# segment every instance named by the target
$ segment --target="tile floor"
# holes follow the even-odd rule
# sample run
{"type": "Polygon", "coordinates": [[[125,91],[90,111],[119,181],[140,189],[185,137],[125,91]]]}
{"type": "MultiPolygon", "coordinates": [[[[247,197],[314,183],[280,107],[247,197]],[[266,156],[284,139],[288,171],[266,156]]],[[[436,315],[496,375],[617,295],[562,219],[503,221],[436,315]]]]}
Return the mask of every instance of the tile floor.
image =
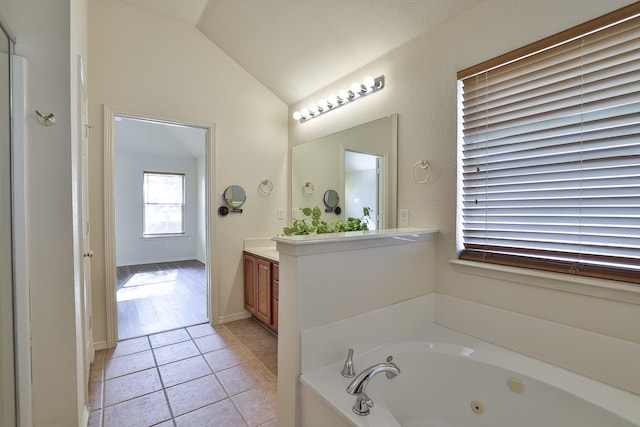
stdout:
{"type": "Polygon", "coordinates": [[[90,414],[89,427],[144,427],[148,426],[171,427],[205,427],[209,426],[232,427],[276,427],[277,373],[277,338],[251,318],[213,327],[203,324],[122,341],[114,349],[98,351],[90,373],[90,414]]]}

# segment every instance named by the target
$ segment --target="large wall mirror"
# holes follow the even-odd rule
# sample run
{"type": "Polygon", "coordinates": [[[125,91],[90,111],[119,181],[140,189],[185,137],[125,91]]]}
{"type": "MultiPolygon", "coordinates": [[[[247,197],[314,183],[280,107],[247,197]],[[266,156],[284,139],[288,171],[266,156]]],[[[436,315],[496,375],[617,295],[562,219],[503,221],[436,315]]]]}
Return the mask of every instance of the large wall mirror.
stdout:
{"type": "Polygon", "coordinates": [[[341,209],[323,213],[323,218],[327,221],[352,217],[358,218],[362,217],[364,207],[372,208],[370,229],[396,228],[397,221],[397,114],[388,116],[293,147],[292,152],[292,209],[296,219],[301,217],[300,208],[317,206],[321,208],[325,205],[323,198],[327,190],[334,190],[338,193],[341,209]]]}

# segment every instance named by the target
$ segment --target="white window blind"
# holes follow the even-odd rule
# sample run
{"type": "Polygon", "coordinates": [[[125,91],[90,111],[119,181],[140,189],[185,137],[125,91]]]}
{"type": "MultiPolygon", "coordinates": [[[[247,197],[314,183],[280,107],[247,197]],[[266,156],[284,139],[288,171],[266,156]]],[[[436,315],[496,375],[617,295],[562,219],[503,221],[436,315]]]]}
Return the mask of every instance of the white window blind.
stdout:
{"type": "Polygon", "coordinates": [[[461,117],[462,131],[462,259],[518,266],[640,283],[640,17],[635,17],[566,42],[469,76],[460,76],[462,95],[461,117]]]}
{"type": "Polygon", "coordinates": [[[144,172],[143,177],[144,219],[144,235],[155,235],[178,234],[184,233],[184,215],[185,207],[184,184],[184,174],[144,172]]]}

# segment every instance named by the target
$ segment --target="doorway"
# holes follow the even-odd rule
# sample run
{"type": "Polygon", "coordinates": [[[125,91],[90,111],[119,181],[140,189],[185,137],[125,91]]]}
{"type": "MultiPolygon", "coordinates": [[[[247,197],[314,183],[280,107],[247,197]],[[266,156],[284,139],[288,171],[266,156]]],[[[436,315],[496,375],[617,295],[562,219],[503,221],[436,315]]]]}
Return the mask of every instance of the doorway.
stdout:
{"type": "Polygon", "coordinates": [[[111,141],[112,157],[113,235],[113,260],[111,280],[113,316],[108,325],[108,345],[112,346],[117,341],[208,322],[210,315],[210,258],[209,230],[210,146],[211,127],[174,122],[126,114],[113,113],[111,141]]]}
{"type": "Polygon", "coordinates": [[[366,219],[369,230],[376,230],[382,228],[384,211],[381,201],[384,195],[382,163],[383,158],[379,155],[360,152],[344,149],[344,177],[345,199],[344,204],[345,218],[361,218],[365,207],[370,208],[368,219],[366,219]]]}

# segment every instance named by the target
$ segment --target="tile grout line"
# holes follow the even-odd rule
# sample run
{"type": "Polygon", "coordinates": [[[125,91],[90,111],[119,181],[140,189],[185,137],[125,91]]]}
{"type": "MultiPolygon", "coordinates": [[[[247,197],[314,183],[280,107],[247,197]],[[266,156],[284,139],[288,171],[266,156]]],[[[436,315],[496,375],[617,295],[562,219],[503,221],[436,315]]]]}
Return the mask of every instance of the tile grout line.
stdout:
{"type": "Polygon", "coordinates": [[[176,426],[175,418],[172,407],[168,398],[164,381],[162,376],[159,370],[158,362],[151,342],[150,335],[146,336],[149,345],[154,362],[155,368],[162,388],[162,392],[164,397],[167,408],[168,408],[170,417],[169,419],[161,422],[171,421],[174,427],[176,426]]]}

